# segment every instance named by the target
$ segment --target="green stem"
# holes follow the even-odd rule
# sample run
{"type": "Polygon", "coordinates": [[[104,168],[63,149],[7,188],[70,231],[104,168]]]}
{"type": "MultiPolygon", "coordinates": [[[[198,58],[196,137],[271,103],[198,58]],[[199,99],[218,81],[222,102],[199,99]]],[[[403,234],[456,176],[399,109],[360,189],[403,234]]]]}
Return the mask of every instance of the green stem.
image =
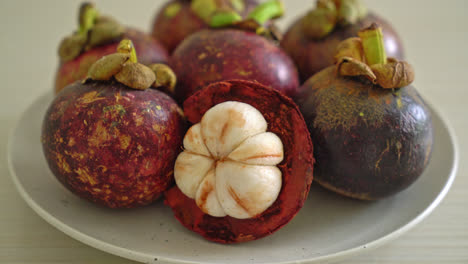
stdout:
{"type": "Polygon", "coordinates": [[[237,22],[242,21],[242,17],[236,12],[232,11],[223,11],[225,12],[220,12],[216,13],[211,17],[210,26],[215,28],[219,27],[222,27],[232,25],[237,22]]]}
{"type": "Polygon", "coordinates": [[[262,25],[269,20],[280,17],[284,14],[284,8],[283,3],[279,0],[270,0],[259,5],[248,15],[247,19],[252,19],[256,21],[261,25],[262,25]]]}
{"type": "Polygon", "coordinates": [[[138,61],[136,51],[134,46],[131,40],[127,39],[123,39],[119,44],[117,48],[117,52],[120,53],[128,53],[130,54],[130,58],[129,60],[134,63],[137,63],[138,61]]]}
{"type": "Polygon", "coordinates": [[[213,0],[192,0],[191,5],[190,3],[192,11],[196,14],[204,21],[208,24],[210,23],[212,14],[217,10],[217,5],[215,1],[213,0]]]}
{"type": "Polygon", "coordinates": [[[94,5],[94,4],[86,2],[80,6],[79,15],[79,28],[78,33],[83,36],[87,36],[86,35],[90,29],[94,26],[96,20],[99,15],[97,10],[94,5]]]}
{"type": "Polygon", "coordinates": [[[361,38],[364,52],[366,59],[368,65],[370,66],[376,64],[387,64],[387,59],[386,52],[384,47],[384,43],[383,34],[381,28],[376,24],[374,23],[369,27],[358,32],[358,36],[361,38]]]}

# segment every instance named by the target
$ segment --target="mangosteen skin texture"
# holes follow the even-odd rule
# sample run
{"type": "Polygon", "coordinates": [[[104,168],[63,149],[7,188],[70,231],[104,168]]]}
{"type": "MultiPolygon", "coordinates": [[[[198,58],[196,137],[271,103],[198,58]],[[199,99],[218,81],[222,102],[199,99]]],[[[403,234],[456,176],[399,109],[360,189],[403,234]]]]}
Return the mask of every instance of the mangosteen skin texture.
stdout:
{"type": "Polygon", "coordinates": [[[284,152],[284,159],[277,167],[282,171],[282,186],[281,191],[277,199],[268,209],[258,216],[248,219],[237,219],[229,216],[223,217],[214,217],[202,212],[194,200],[183,194],[176,185],[165,193],[166,198],[165,203],[171,207],[177,219],[187,228],[201,235],[209,240],[221,243],[236,243],[249,241],[261,238],[271,234],[280,229],[294,217],[302,207],[308,195],[313,176],[313,147],[307,127],[297,105],[289,98],[279,92],[257,83],[237,80],[215,83],[199,91],[184,102],[184,110],[188,120],[194,124],[200,122],[205,112],[215,105],[228,101],[236,101],[249,104],[261,112],[268,124],[268,131],[276,134],[282,140],[284,152]]]}
{"type": "Polygon", "coordinates": [[[68,86],[54,99],[46,114],[43,123],[41,140],[45,157],[52,172],[61,183],[75,194],[92,202],[111,208],[130,208],[150,204],[161,196],[162,192],[173,184],[173,169],[176,157],[180,152],[186,125],[180,109],[170,97],[160,91],[149,89],[143,91],[131,89],[117,82],[106,82],[88,81],[85,85],[78,82],[68,86]]]}
{"type": "Polygon", "coordinates": [[[317,162],[314,175],[317,182],[326,188],[350,197],[365,200],[375,200],[390,196],[406,188],[420,176],[430,160],[433,142],[433,131],[431,113],[418,93],[413,87],[409,86],[394,90],[381,88],[354,78],[337,76],[335,66],[331,66],[315,75],[305,83],[304,93],[297,101],[307,123],[314,145],[314,156],[317,162]]]}
{"type": "Polygon", "coordinates": [[[101,58],[101,57],[115,53],[120,40],[125,38],[129,39],[133,42],[140,63],[147,65],[154,63],[167,63],[169,59],[169,54],[163,46],[149,35],[138,30],[130,28],[127,28],[122,38],[111,43],[97,46],[83,53],[74,59],[60,64],[55,77],[55,93],[59,92],[66,86],[76,81],[86,78],[88,71],[92,64],[101,58]]]}
{"type": "MultiPolygon", "coordinates": [[[[184,39],[190,35],[198,31],[210,28],[196,13],[195,15],[190,6],[190,1],[184,0],[173,0],[167,2],[158,12],[154,20],[152,30],[152,36],[162,44],[169,52],[171,54],[184,39]],[[172,16],[167,14],[167,8],[172,5],[179,5],[180,8],[176,14],[172,16]]],[[[241,15],[245,16],[257,5],[257,1],[253,0],[245,0],[245,9],[241,15]]]]}
{"type": "Polygon", "coordinates": [[[254,81],[279,91],[290,97],[298,94],[299,82],[297,70],[293,62],[288,55],[272,42],[254,33],[242,30],[232,29],[224,29],[222,30],[203,30],[192,35],[182,42],[172,55],[170,64],[177,76],[178,82],[175,91],[175,96],[178,101],[182,102],[197,91],[214,82],[237,79],[242,80],[254,81]]]}
{"type": "Polygon", "coordinates": [[[301,81],[303,83],[316,73],[334,64],[334,58],[338,44],[344,40],[353,37],[357,37],[360,30],[369,26],[374,22],[378,24],[382,29],[387,56],[400,60],[404,59],[404,50],[399,36],[389,23],[375,14],[369,13],[366,17],[362,19],[356,24],[334,29],[329,35],[319,40],[310,39],[302,31],[301,19],[297,20],[288,30],[285,34],[281,42],[281,46],[289,55],[297,65],[301,81]]]}

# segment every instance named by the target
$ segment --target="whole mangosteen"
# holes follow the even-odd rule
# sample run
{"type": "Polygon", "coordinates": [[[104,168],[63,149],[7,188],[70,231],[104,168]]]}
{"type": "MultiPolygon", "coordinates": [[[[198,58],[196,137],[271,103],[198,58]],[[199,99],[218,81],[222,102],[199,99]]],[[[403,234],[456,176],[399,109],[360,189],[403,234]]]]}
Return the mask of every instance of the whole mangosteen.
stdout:
{"type": "Polygon", "coordinates": [[[60,63],[56,74],[55,83],[55,92],[58,93],[66,86],[74,82],[85,78],[91,65],[103,56],[114,53],[119,43],[123,39],[131,39],[139,55],[140,62],[146,65],[154,63],[167,63],[169,55],[167,51],[155,40],[151,36],[136,29],[125,27],[111,17],[100,15],[92,3],[83,3],[80,8],[79,13],[79,30],[64,38],[59,45],[59,51],[60,63]]]}
{"type": "Polygon", "coordinates": [[[294,96],[299,86],[298,74],[293,62],[269,37],[275,37],[274,32],[262,26],[271,18],[280,16],[284,11],[281,2],[273,0],[260,5],[250,13],[247,20],[243,20],[238,14],[231,12],[225,12],[217,13],[212,16],[211,25],[214,29],[203,30],[193,34],[182,42],[177,48],[172,55],[170,64],[177,76],[178,82],[175,92],[176,99],[181,102],[202,88],[214,82],[235,79],[255,81],[284,93],[289,96],[294,96]]]}
{"type": "Polygon", "coordinates": [[[356,37],[359,30],[369,26],[373,23],[377,23],[382,28],[384,35],[385,48],[389,56],[399,59],[404,59],[404,53],[400,38],[390,24],[378,15],[368,11],[364,4],[359,0],[317,0],[316,8],[312,10],[292,24],[285,34],[281,44],[285,51],[289,54],[296,64],[300,73],[301,82],[305,82],[309,78],[323,69],[334,64],[334,54],[339,43],[344,40],[351,37],[356,37]]]}
{"type": "Polygon", "coordinates": [[[308,80],[304,85],[303,93],[297,101],[306,121],[314,143],[314,155],[316,159],[315,176],[316,181],[326,188],[349,197],[366,200],[375,200],[390,196],[408,187],[422,174],[430,159],[433,143],[433,129],[430,111],[414,87],[410,85],[414,77],[413,69],[408,63],[391,58],[387,59],[384,48],[384,40],[381,29],[374,25],[359,32],[359,38],[350,38],[339,45],[336,57],[337,64],[321,71],[308,80]]]}
{"type": "Polygon", "coordinates": [[[152,31],[152,36],[160,42],[171,53],[185,38],[194,33],[203,29],[209,28],[209,21],[211,14],[216,12],[220,9],[231,9],[237,11],[240,15],[244,17],[257,5],[257,1],[253,0],[169,0],[158,12],[154,20],[152,31]]]}
{"type": "MultiPolygon", "coordinates": [[[[128,208],[146,205],[158,199],[164,191],[172,185],[174,162],[180,150],[185,129],[185,121],[181,110],[173,99],[164,93],[154,89],[146,89],[152,86],[160,86],[161,82],[155,79],[162,73],[155,73],[149,68],[136,62],[136,54],[130,40],[123,40],[119,46],[119,52],[102,58],[91,66],[87,80],[83,82],[76,82],[68,86],[53,100],[44,118],[41,136],[44,154],[52,172],[61,183],[75,194],[92,202],[111,208],[128,208]]],[[[162,67],[155,67],[161,71],[162,67]]]]}
{"type": "Polygon", "coordinates": [[[174,169],[174,174],[177,185],[166,192],[166,202],[172,209],[177,219],[187,228],[209,240],[221,243],[236,243],[258,239],[273,233],[288,223],[302,207],[308,195],[313,176],[313,147],[306,125],[298,108],[291,99],[279,92],[258,83],[239,80],[232,80],[212,84],[196,93],[185,101],[184,108],[187,118],[193,125],[184,137],[184,150],[177,158],[174,169]]]}

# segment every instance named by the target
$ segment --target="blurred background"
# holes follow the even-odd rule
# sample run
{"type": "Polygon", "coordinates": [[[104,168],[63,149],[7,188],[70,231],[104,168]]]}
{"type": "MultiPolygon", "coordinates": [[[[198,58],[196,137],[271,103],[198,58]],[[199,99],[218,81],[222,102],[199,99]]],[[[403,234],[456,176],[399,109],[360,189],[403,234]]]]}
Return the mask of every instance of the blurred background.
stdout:
{"type": "MultiPolygon", "coordinates": [[[[467,218],[468,182],[466,178],[467,169],[464,163],[468,149],[468,139],[464,137],[468,131],[468,88],[468,15],[468,0],[437,1],[433,0],[384,0],[374,1],[366,0],[368,7],[392,23],[404,42],[407,59],[416,69],[416,87],[427,101],[445,116],[454,127],[458,137],[461,154],[459,173],[452,189],[439,208],[420,225],[399,239],[371,252],[353,258],[342,263],[468,263],[468,239],[467,218]]],[[[58,60],[57,49],[59,41],[77,28],[77,11],[80,1],[46,0],[0,0],[0,48],[2,61],[0,68],[0,168],[0,209],[9,208],[0,213],[0,263],[66,263],[73,258],[73,263],[134,263],[89,247],[68,237],[43,221],[23,202],[11,183],[6,164],[6,148],[8,132],[24,109],[39,96],[51,91],[58,60]],[[41,243],[36,242],[40,237],[41,243]]],[[[99,9],[117,18],[123,23],[149,32],[156,9],[166,2],[162,0],[140,0],[136,1],[110,0],[95,0],[99,9]]],[[[287,10],[286,16],[278,21],[282,30],[314,5],[314,0],[284,0],[287,10]]]]}

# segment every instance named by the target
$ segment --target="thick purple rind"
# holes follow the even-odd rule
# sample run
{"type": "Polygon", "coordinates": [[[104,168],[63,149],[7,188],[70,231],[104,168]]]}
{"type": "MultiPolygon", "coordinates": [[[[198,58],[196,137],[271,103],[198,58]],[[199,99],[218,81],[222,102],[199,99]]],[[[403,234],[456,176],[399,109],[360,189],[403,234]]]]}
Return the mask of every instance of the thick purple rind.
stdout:
{"type": "Polygon", "coordinates": [[[268,131],[275,133],[281,139],[284,149],[284,159],[278,166],[282,173],[282,189],[276,201],[264,212],[255,218],[247,219],[238,219],[230,217],[213,217],[204,213],[199,209],[194,200],[187,197],[175,186],[166,192],[166,203],[172,208],[177,219],[187,228],[201,235],[209,240],[221,243],[238,243],[258,239],[273,233],[288,223],[298,212],[302,207],[307,197],[313,177],[313,146],[306,125],[298,108],[292,100],[280,93],[257,83],[237,80],[215,83],[196,93],[184,102],[184,109],[188,120],[192,123],[198,123],[206,111],[215,105],[227,101],[237,101],[249,104],[259,110],[265,118],[268,124],[268,131]]]}
{"type": "Polygon", "coordinates": [[[296,100],[306,121],[314,143],[314,156],[317,162],[314,176],[320,184],[327,188],[350,197],[367,200],[375,200],[390,196],[408,187],[422,174],[430,159],[433,142],[433,130],[430,111],[416,90],[411,86],[393,90],[382,88],[356,78],[336,76],[336,67],[332,66],[318,73],[304,84],[304,93],[296,100]]]}
{"type": "Polygon", "coordinates": [[[103,82],[89,81],[85,84],[78,82],[66,87],[52,102],[44,118],[41,137],[44,153],[50,169],[60,182],[74,193],[81,197],[98,204],[112,208],[128,208],[146,205],[156,200],[173,182],[173,168],[177,155],[181,150],[182,140],[186,127],[181,110],[169,96],[156,90],[148,89],[143,91],[131,89],[117,82],[103,82]]]}
{"type": "Polygon", "coordinates": [[[291,97],[297,94],[299,86],[299,82],[297,70],[291,58],[282,50],[271,41],[252,32],[234,29],[222,29],[220,30],[205,30],[197,32],[182,42],[174,52],[171,58],[170,64],[177,76],[178,82],[175,91],[176,100],[182,102],[197,91],[214,82],[237,79],[257,82],[281,92],[291,97]]]}

